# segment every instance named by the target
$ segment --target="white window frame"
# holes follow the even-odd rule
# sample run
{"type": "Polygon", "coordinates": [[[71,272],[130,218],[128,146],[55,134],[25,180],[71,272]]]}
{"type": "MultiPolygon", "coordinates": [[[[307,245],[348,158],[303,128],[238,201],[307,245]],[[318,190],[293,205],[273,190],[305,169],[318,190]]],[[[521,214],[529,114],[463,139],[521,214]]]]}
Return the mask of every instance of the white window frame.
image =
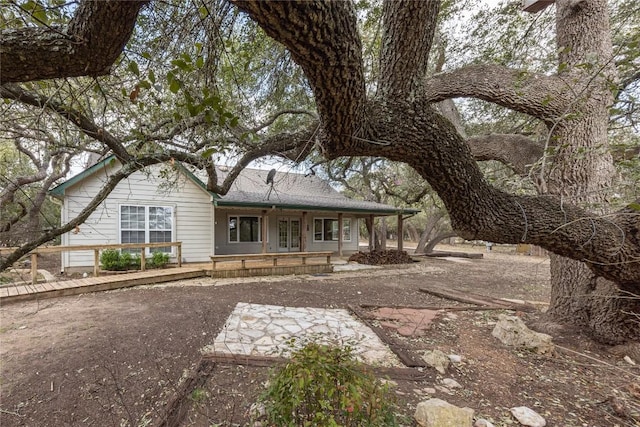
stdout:
{"type": "MultiPolygon", "coordinates": [[[[176,223],[175,219],[176,211],[175,206],[160,205],[152,204],[130,203],[121,203],[118,208],[118,240],[122,245],[122,231],[143,231],[140,229],[122,229],[122,207],[129,207],[144,208],[144,218],[145,226],[144,231],[145,235],[144,239],[144,243],[150,243],[150,233],[153,231],[168,231],[167,229],[157,230],[151,230],[150,225],[149,216],[150,208],[155,208],[170,209],[171,213],[171,242],[176,242],[176,223]]],[[[168,246],[171,250],[168,252],[163,252],[171,256],[175,256],[175,246],[168,246]]],[[[157,248],[145,248],[145,255],[152,255],[151,249],[159,249],[157,248]]]]}
{"type": "MultiPolygon", "coordinates": [[[[313,217],[313,242],[338,242],[339,237],[335,239],[329,240],[324,240],[325,232],[324,228],[326,220],[330,220],[334,221],[339,225],[339,219],[332,217],[313,217]],[[322,220],[322,228],[321,233],[322,239],[316,239],[316,220],[322,220]]],[[[351,218],[343,218],[343,230],[338,229],[337,232],[339,233],[338,236],[341,235],[343,236],[343,242],[352,242],[351,233],[352,228],[351,225],[351,218]],[[344,228],[347,221],[349,224],[349,239],[344,239],[344,228]]]]}
{"type": "MultiPolygon", "coordinates": [[[[227,215],[227,242],[230,244],[241,244],[262,243],[262,235],[263,217],[259,215],[244,214],[239,214],[235,215],[227,215]],[[239,225],[240,227],[240,218],[256,218],[258,223],[258,241],[241,241],[240,238],[239,225]],[[235,218],[236,219],[237,231],[236,240],[231,240],[231,230],[230,221],[235,218]]],[[[268,236],[267,239],[268,242],[268,236]]]]}

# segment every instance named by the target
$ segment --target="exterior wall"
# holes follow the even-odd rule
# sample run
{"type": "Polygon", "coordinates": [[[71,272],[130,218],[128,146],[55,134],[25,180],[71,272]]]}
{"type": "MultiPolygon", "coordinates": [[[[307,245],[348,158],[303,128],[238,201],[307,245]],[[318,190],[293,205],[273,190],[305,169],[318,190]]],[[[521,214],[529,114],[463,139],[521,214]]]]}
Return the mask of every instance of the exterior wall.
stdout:
{"type": "MultiPolygon", "coordinates": [[[[87,245],[120,243],[119,208],[123,204],[173,207],[174,232],[173,241],[182,241],[182,252],[183,262],[208,262],[212,253],[212,244],[214,240],[212,223],[213,207],[209,195],[187,178],[180,174],[172,185],[167,186],[167,180],[158,177],[161,166],[152,169],[150,173],[144,172],[136,172],[126,180],[120,182],[107,198],[90,216],[86,221],[75,230],[62,236],[62,245],[87,245]]],[[[62,221],[75,217],[89,202],[108,179],[108,175],[118,169],[120,165],[116,163],[97,172],[66,189],[62,213],[62,221]]],[[[64,270],[70,267],[87,267],[93,265],[93,251],[79,252],[66,252],[62,254],[62,265],[64,270]]],[[[176,261],[174,247],[171,261],[176,261]]]]}
{"type": "MultiPolygon", "coordinates": [[[[231,209],[218,207],[215,211],[215,255],[251,253],[262,253],[262,242],[230,242],[228,228],[229,216],[262,216],[262,210],[240,209],[231,209]]],[[[338,251],[338,241],[322,242],[314,242],[313,224],[314,218],[328,218],[337,219],[337,214],[329,213],[309,213],[307,214],[308,230],[302,230],[306,235],[307,251],[338,251]]],[[[283,218],[302,219],[302,211],[279,211],[268,212],[268,229],[267,252],[278,252],[278,219],[283,218]]],[[[351,219],[351,241],[343,241],[343,254],[350,254],[358,251],[359,225],[357,218],[345,214],[344,219],[351,219]]]]}

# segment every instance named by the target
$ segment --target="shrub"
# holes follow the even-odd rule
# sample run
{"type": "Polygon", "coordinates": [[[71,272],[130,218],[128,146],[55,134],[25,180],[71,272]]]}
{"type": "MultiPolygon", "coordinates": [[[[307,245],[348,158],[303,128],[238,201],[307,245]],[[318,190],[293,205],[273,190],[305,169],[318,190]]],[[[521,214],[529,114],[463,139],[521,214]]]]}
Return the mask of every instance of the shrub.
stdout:
{"type": "Polygon", "coordinates": [[[134,256],[128,252],[123,252],[113,249],[103,250],[100,256],[101,269],[109,271],[122,271],[132,269],[139,269],[141,264],[141,259],[139,255],[134,256]]]}
{"type": "Polygon", "coordinates": [[[343,347],[320,344],[312,342],[293,352],[290,361],[283,367],[272,372],[268,386],[259,399],[264,406],[268,425],[287,426],[397,426],[394,401],[387,385],[380,382],[356,360],[350,346],[343,347]]]}
{"type": "Polygon", "coordinates": [[[100,259],[101,267],[103,270],[107,270],[111,271],[120,269],[120,251],[113,249],[108,249],[101,252],[100,259]]]}
{"type": "Polygon", "coordinates": [[[169,254],[161,252],[153,252],[152,256],[149,262],[149,263],[152,268],[162,268],[166,266],[168,264],[169,260],[169,254]]]}

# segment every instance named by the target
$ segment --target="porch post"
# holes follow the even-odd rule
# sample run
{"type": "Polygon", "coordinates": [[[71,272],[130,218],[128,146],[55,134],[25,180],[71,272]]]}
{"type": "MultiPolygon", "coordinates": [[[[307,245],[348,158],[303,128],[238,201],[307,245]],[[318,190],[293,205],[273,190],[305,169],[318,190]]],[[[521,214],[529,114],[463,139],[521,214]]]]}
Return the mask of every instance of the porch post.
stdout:
{"type": "Polygon", "coordinates": [[[302,214],[301,225],[301,234],[300,251],[302,252],[306,252],[307,250],[307,241],[308,223],[307,212],[303,210],[302,214]]]}
{"type": "Polygon", "coordinates": [[[369,252],[373,252],[375,248],[375,233],[374,220],[374,216],[375,215],[371,214],[369,216],[369,220],[371,225],[370,229],[369,244],[369,252]]]}
{"type": "Polygon", "coordinates": [[[263,210],[262,213],[262,225],[261,229],[262,249],[262,253],[267,253],[267,242],[268,220],[267,210],[263,210]]]}
{"type": "Polygon", "coordinates": [[[398,235],[397,238],[397,248],[399,252],[403,251],[403,216],[401,212],[397,217],[397,231],[398,235]]]}
{"type": "Polygon", "coordinates": [[[338,213],[338,256],[342,257],[343,253],[342,254],[343,248],[343,213],[338,213]]]}

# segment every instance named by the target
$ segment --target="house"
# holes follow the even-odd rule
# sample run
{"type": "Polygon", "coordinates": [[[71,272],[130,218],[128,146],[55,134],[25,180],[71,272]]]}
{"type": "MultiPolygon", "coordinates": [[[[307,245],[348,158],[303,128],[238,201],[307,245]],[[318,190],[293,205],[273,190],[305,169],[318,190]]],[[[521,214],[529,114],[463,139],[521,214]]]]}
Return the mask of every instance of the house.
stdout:
{"type": "MultiPolygon", "coordinates": [[[[62,245],[88,245],[182,241],[182,262],[209,262],[211,255],[305,251],[333,251],[337,254],[349,254],[358,251],[360,220],[367,217],[414,214],[419,211],[346,198],[319,177],[246,168],[235,181],[228,193],[223,196],[208,191],[201,172],[176,163],[159,165],[135,173],[119,184],[82,225],[62,236],[62,245]]],[[[60,201],[62,224],[77,216],[102,187],[110,175],[122,166],[112,155],[52,189],[49,193],[60,201]]],[[[66,271],[93,265],[93,251],[62,253],[62,269],[66,271]]],[[[166,250],[175,261],[176,249],[167,246],[166,250]]],[[[221,167],[217,169],[224,179],[225,168],[221,167]]]]}

